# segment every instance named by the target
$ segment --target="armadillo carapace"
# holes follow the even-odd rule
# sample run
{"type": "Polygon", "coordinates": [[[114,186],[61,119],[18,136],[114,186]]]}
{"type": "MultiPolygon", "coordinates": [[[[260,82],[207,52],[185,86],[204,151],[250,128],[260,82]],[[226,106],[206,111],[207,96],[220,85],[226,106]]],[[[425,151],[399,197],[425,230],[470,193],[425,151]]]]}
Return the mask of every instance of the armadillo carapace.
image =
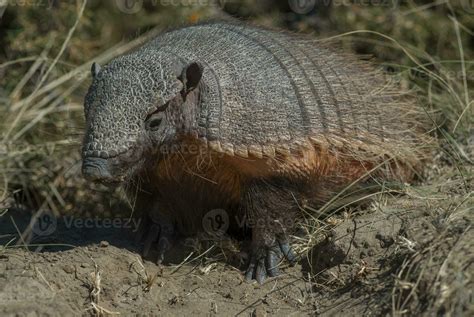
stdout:
{"type": "Polygon", "coordinates": [[[162,34],[132,53],[114,59],[102,69],[95,63],[92,68],[93,80],[85,100],[86,130],[83,147],[83,173],[88,179],[108,183],[124,182],[135,205],[149,221],[150,226],[145,241],[144,254],[157,245],[160,261],[169,245],[165,243],[175,232],[192,233],[201,230],[204,215],[216,209],[223,210],[232,228],[235,219],[249,219],[252,235],[252,254],[245,277],[262,281],[265,277],[279,274],[276,265],[281,255],[294,262],[295,257],[288,243],[288,234],[293,230],[300,211],[297,200],[304,199],[315,203],[325,202],[340,190],[358,179],[362,182],[387,179],[408,181],[419,167],[427,140],[423,133],[417,108],[411,99],[388,83],[384,75],[356,57],[341,53],[309,37],[246,25],[217,22],[185,27],[162,34]]]}

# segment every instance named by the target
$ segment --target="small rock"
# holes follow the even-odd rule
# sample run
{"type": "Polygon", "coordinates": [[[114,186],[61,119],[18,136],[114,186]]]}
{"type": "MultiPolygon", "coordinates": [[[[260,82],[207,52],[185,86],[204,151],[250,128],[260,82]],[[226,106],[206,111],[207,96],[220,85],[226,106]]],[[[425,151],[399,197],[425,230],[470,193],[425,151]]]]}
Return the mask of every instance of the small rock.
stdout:
{"type": "Polygon", "coordinates": [[[65,265],[64,264],[63,269],[66,273],[71,274],[75,271],[73,266],[71,265],[65,265]]]}
{"type": "Polygon", "coordinates": [[[267,313],[263,306],[259,306],[253,311],[252,316],[253,317],[266,317],[267,315],[267,313]]]}
{"type": "Polygon", "coordinates": [[[382,233],[378,232],[375,237],[377,239],[380,241],[380,246],[383,248],[387,248],[393,244],[394,242],[393,238],[387,235],[383,235],[382,233]]]}
{"type": "Polygon", "coordinates": [[[99,246],[104,248],[109,246],[110,245],[108,241],[101,241],[99,245],[99,246]]]}

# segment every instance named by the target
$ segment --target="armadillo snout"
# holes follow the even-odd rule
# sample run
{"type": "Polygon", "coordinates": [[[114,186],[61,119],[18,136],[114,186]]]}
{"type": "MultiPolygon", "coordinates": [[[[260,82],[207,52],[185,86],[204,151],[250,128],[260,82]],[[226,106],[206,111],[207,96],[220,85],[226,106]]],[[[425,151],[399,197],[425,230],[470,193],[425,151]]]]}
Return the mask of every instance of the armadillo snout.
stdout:
{"type": "Polygon", "coordinates": [[[110,166],[109,162],[105,159],[96,157],[90,158],[84,158],[82,168],[82,172],[85,178],[91,181],[97,182],[108,183],[114,183],[120,181],[113,176],[110,171],[110,166]]]}

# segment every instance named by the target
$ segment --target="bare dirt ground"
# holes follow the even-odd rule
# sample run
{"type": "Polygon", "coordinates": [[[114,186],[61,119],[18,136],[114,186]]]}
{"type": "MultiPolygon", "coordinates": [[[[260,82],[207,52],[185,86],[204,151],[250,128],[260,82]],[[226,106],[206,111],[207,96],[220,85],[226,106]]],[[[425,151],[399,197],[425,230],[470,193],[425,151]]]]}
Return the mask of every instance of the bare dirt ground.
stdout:
{"type": "Polygon", "coordinates": [[[183,242],[175,246],[167,264],[160,267],[148,260],[142,260],[130,230],[106,228],[71,228],[66,221],[58,220],[52,233],[48,235],[18,238],[17,232],[25,232],[31,217],[14,209],[0,217],[1,245],[7,245],[0,252],[0,316],[68,315],[73,314],[110,315],[121,314],[165,315],[286,316],[315,315],[329,316],[352,315],[468,315],[472,313],[473,235],[471,228],[472,216],[472,200],[470,195],[462,196],[463,181],[454,177],[432,186],[408,187],[404,195],[392,197],[384,194],[363,210],[342,213],[325,220],[327,225],[310,252],[294,267],[281,266],[282,276],[268,280],[262,285],[244,282],[242,272],[245,253],[235,250],[201,253],[183,242]]]}

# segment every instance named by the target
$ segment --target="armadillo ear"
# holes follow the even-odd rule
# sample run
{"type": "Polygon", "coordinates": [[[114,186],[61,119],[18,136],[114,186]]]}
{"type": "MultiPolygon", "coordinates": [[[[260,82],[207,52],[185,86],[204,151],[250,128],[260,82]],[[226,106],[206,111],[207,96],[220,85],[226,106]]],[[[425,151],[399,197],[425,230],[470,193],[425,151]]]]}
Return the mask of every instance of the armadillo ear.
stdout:
{"type": "Polygon", "coordinates": [[[101,69],[100,65],[98,63],[94,62],[93,63],[91,67],[91,73],[93,78],[95,78],[99,73],[101,69]]]}
{"type": "Polygon", "coordinates": [[[186,95],[193,90],[198,86],[203,74],[203,69],[202,65],[196,62],[193,62],[185,67],[183,70],[181,75],[179,79],[183,82],[184,89],[183,90],[184,95],[186,95]]]}

